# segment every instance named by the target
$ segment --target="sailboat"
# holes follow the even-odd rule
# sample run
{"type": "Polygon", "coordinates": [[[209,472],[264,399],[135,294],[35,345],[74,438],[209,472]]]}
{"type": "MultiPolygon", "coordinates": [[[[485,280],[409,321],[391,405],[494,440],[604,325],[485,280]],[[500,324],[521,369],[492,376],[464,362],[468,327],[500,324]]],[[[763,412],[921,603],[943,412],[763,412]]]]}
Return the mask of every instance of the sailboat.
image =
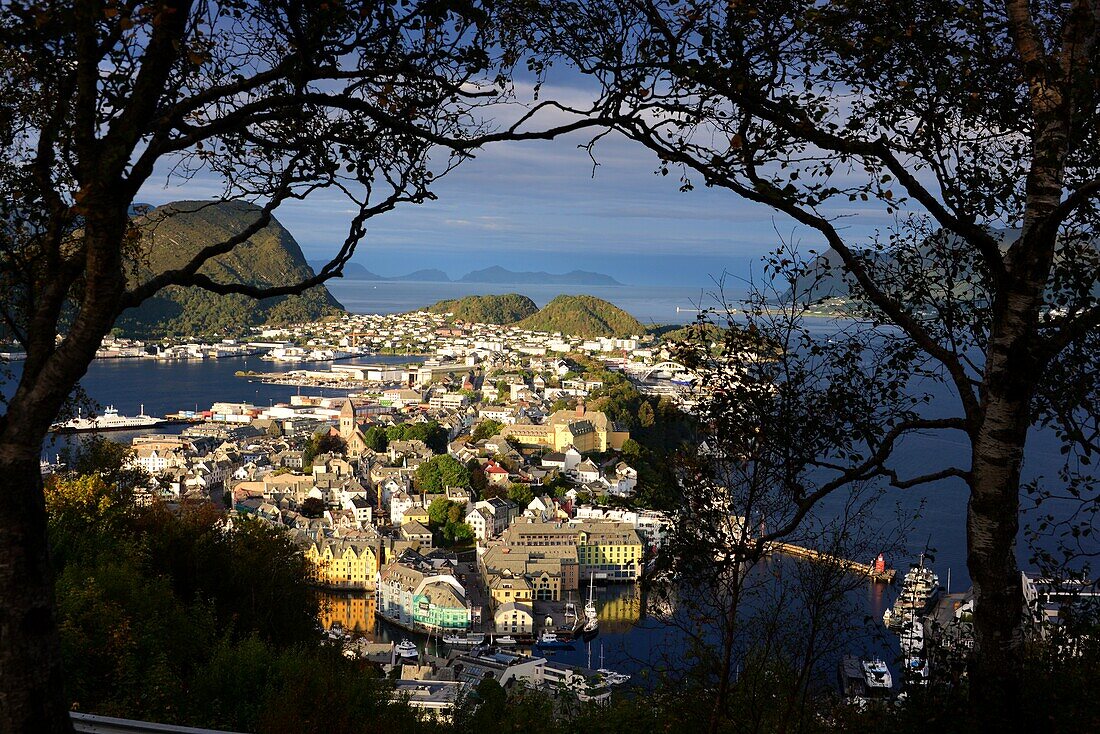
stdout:
{"type": "Polygon", "coordinates": [[[590,574],[590,583],[589,596],[584,608],[584,621],[581,630],[582,637],[587,640],[591,640],[598,634],[599,628],[599,622],[596,607],[594,601],[594,574],[590,574]]]}

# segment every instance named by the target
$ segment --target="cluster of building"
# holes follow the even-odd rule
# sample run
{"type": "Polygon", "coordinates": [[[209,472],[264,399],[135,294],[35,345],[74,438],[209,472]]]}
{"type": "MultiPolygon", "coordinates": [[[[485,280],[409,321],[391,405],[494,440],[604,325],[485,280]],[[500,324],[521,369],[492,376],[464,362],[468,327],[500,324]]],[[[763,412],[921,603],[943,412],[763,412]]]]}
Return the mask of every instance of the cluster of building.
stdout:
{"type": "MultiPolygon", "coordinates": [[[[568,354],[584,354],[601,360],[609,367],[631,376],[643,391],[691,402],[689,387],[697,376],[675,360],[674,355],[652,335],[585,338],[490,324],[452,323],[450,315],[422,312],[392,315],[345,315],[337,321],[302,324],[282,329],[263,329],[256,337],[268,340],[286,339],[305,346],[280,348],[272,354],[317,352],[347,354],[367,352],[428,356],[427,362],[412,368],[381,364],[338,365],[326,370],[304,370],[266,375],[268,381],[317,386],[371,389],[390,383],[426,385],[443,376],[467,369],[480,369],[487,375],[494,369],[527,366],[536,376],[530,383],[508,383],[508,395],[498,394],[496,383],[487,383],[482,389],[484,399],[491,403],[503,397],[515,402],[540,397],[549,401],[584,394],[601,386],[597,380],[565,379],[551,386],[541,374],[562,376],[570,370],[564,359],[568,354]]],[[[439,405],[450,400],[448,407],[458,407],[459,397],[434,396],[439,405]]]]}
{"type": "MultiPolygon", "coordinates": [[[[315,583],[328,588],[372,593],[372,613],[410,629],[430,632],[471,631],[530,636],[568,600],[582,600],[588,583],[634,583],[661,544],[668,521],[658,513],[629,508],[639,474],[622,452],[630,431],[585,402],[605,386],[568,357],[571,352],[598,354],[612,367],[659,364],[663,353],[644,339],[583,339],[490,325],[449,323],[444,315],[421,313],[392,316],[345,316],[341,321],[263,331],[254,342],[292,356],[296,349],[403,350],[432,356],[414,365],[340,363],[324,374],[357,387],[343,397],[293,396],[287,403],[267,406],[220,401],[204,411],[181,411],[175,417],[195,422],[180,435],[147,435],[134,440],[133,463],[151,475],[144,499],[180,502],[195,498],[221,498],[231,511],[229,523],[252,518],[281,527],[291,534],[311,562],[315,583]],[[417,469],[444,453],[477,475],[480,482],[426,489],[417,482],[417,469]],[[444,506],[450,518],[468,526],[476,550],[461,561],[446,547],[428,508],[444,506]],[[319,435],[331,437],[330,452],[310,455],[306,447],[319,435]],[[406,438],[419,427],[427,428],[435,439],[406,438]],[[618,509],[598,506],[609,498],[618,498],[618,509]],[[379,442],[380,431],[403,437],[379,442]],[[490,420],[491,431],[474,431],[490,420]]],[[[308,380],[312,372],[289,373],[308,380]]]]}

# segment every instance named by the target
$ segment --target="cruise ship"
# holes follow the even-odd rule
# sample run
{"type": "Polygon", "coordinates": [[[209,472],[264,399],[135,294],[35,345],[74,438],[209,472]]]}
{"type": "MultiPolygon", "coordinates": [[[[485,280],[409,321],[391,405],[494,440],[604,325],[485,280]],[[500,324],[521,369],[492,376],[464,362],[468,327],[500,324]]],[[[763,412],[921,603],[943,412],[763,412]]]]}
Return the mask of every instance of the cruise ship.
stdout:
{"type": "Polygon", "coordinates": [[[140,415],[132,417],[120,415],[117,409],[113,406],[108,406],[102,415],[88,418],[80,416],[65,422],[55,424],[50,427],[52,431],[63,433],[122,430],[135,430],[157,426],[165,422],[165,420],[146,415],[142,404],[140,415]]]}

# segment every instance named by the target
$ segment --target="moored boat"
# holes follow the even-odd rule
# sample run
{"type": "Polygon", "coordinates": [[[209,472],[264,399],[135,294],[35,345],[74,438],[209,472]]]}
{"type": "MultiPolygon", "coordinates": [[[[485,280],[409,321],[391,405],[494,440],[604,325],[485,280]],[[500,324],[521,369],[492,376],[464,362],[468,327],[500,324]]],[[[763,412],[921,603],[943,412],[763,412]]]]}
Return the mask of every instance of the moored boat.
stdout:
{"type": "Polygon", "coordinates": [[[899,634],[901,649],[909,656],[919,655],[924,650],[924,627],[922,622],[918,619],[908,621],[904,624],[899,634]]]}
{"type": "Polygon", "coordinates": [[[877,657],[872,659],[861,661],[861,668],[863,672],[865,685],[869,691],[876,690],[890,690],[893,685],[892,676],[885,662],[877,657]]]}
{"type": "Polygon", "coordinates": [[[485,635],[480,633],[470,633],[466,634],[461,634],[447,635],[443,636],[442,640],[445,644],[453,646],[475,646],[483,644],[486,639],[485,635]]]}
{"type": "Polygon", "coordinates": [[[140,415],[131,417],[120,415],[119,411],[113,406],[108,406],[102,416],[94,416],[90,418],[79,416],[68,421],[53,424],[50,429],[55,432],[64,433],[95,431],[132,430],[153,427],[162,424],[163,420],[145,414],[142,404],[140,415]]]}
{"type": "Polygon", "coordinates": [[[537,647],[548,649],[563,649],[572,648],[572,644],[559,638],[557,634],[553,631],[548,629],[543,629],[540,633],[535,643],[537,647]]]}
{"type": "Polygon", "coordinates": [[[419,656],[419,651],[415,644],[406,638],[405,638],[395,645],[395,652],[399,658],[414,659],[419,656]]]}

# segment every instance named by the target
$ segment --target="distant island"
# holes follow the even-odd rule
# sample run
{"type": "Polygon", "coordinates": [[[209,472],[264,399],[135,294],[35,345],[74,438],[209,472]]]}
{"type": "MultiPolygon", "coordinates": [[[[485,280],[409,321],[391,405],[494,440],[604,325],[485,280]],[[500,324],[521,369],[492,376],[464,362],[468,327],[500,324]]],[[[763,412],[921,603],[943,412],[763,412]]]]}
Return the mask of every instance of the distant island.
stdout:
{"type": "MultiPolygon", "coordinates": [[[[579,270],[558,274],[541,271],[512,271],[500,266],[494,266],[470,272],[457,279],[453,280],[444,272],[438,269],[420,269],[404,275],[394,276],[383,276],[369,270],[359,263],[349,262],[344,267],[344,278],[351,280],[384,281],[402,282],[406,281],[511,284],[536,283],[548,285],[589,286],[620,286],[625,285],[611,276],[601,273],[579,270]]],[[[309,262],[315,271],[320,270],[327,262],[323,260],[314,260],[309,262]]]]}
{"type": "Polygon", "coordinates": [[[579,270],[575,270],[562,274],[554,274],[541,271],[533,272],[517,272],[508,270],[499,266],[494,266],[471,272],[460,278],[457,282],[472,283],[537,283],[551,285],[582,285],[605,286],[621,286],[624,284],[605,274],[579,270]]]}

